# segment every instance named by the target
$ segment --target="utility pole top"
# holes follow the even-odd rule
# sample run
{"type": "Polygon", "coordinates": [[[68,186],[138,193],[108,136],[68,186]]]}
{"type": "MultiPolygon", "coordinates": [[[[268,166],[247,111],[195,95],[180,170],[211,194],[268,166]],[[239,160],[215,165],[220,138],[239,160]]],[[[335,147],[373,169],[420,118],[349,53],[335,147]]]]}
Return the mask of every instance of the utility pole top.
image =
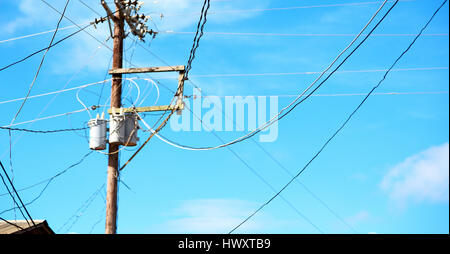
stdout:
{"type": "Polygon", "coordinates": [[[145,24],[150,17],[143,14],[138,13],[144,3],[136,0],[115,0],[114,2],[116,6],[116,10],[119,14],[119,17],[117,17],[113,14],[106,1],[102,0],[101,3],[108,15],[115,23],[119,19],[125,20],[129,27],[132,34],[138,37],[142,42],[146,35],[149,34],[154,36],[158,33],[150,29],[145,24]]]}

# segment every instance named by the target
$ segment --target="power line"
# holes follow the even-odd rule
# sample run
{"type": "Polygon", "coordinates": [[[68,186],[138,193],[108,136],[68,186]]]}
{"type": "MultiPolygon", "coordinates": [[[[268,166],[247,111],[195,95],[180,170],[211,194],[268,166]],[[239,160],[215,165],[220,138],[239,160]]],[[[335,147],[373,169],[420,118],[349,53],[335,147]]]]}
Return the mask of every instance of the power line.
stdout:
{"type": "Polygon", "coordinates": [[[53,115],[45,117],[33,119],[34,120],[22,121],[24,122],[15,123],[11,125],[3,126],[4,127],[8,127],[20,125],[34,122],[38,121],[51,119],[54,118],[68,115],[83,112],[87,110],[83,108],[83,109],[73,111],[60,114],[53,115]]]}
{"type": "Polygon", "coordinates": [[[265,129],[271,125],[275,122],[281,119],[293,110],[297,106],[312,95],[315,91],[333,75],[361,45],[365,42],[391,11],[395,7],[399,0],[397,0],[384,15],[364,38],[345,58],[333,71],[329,73],[327,77],[308,95],[303,99],[301,101],[297,102],[304,94],[318,82],[321,78],[337,61],[354,43],[370,24],[375,18],[384,6],[388,0],[385,0],[384,2],[371,18],[369,21],[360,32],[353,40],[332,62],[301,94],[288,105],[281,110],[277,115],[271,118],[271,119],[254,130],[245,135],[230,142],[215,146],[203,147],[196,147],[176,144],[184,149],[191,150],[212,150],[229,146],[243,141],[255,135],[261,131],[265,129]],[[287,112],[283,114],[284,110],[288,110],[287,112]]]}
{"type": "Polygon", "coordinates": [[[5,211],[0,212],[0,215],[6,212],[13,210],[17,208],[26,208],[27,205],[31,205],[32,204],[41,197],[44,192],[48,187],[52,181],[61,175],[65,173],[70,169],[82,163],[86,157],[93,153],[93,151],[90,151],[85,155],[77,162],[71,165],[62,171],[52,177],[48,179],[32,185],[21,189],[22,190],[28,189],[46,182],[46,184],[42,190],[40,192],[34,199],[24,205],[22,201],[22,206],[14,207],[9,209],[3,210],[5,211]]]}
{"type": "Polygon", "coordinates": [[[10,225],[14,226],[21,230],[25,229],[20,226],[5,219],[1,217],[0,216],[0,220],[4,221],[5,222],[10,225]]]}
{"type": "MultiPolygon", "coordinates": [[[[243,36],[265,36],[288,37],[351,37],[355,36],[354,34],[346,33],[327,34],[325,33],[287,33],[267,32],[263,33],[257,32],[205,32],[204,35],[220,35],[243,36]]],[[[56,30],[54,29],[49,30],[22,36],[1,40],[0,43],[3,43],[23,39],[53,32],[56,30]]],[[[399,33],[395,34],[374,34],[371,36],[378,37],[409,37],[414,36],[417,34],[403,33],[399,33]]],[[[179,35],[188,34],[195,34],[195,32],[166,30],[167,31],[158,31],[158,33],[163,34],[181,34],[179,35]]],[[[421,36],[436,37],[442,37],[449,36],[449,33],[431,33],[429,34],[424,34],[421,36]]],[[[59,29],[59,31],[64,30],[70,29],[76,27],[75,25],[71,25],[59,29]]],[[[156,28],[156,25],[153,21],[153,23],[156,28]]]]}
{"type": "MultiPolygon", "coordinates": [[[[43,48],[23,58],[4,67],[0,68],[0,71],[2,71],[17,64],[22,62],[31,57],[39,53],[47,50],[57,45],[67,39],[73,36],[89,27],[94,24],[92,21],[91,23],[81,28],[75,32],[59,40],[53,44],[45,48],[43,48]]],[[[56,33],[56,29],[52,31],[55,31],[56,33]]]]}
{"type": "MultiPolygon", "coordinates": [[[[352,37],[356,36],[355,34],[345,33],[336,33],[332,34],[320,33],[277,33],[273,32],[267,33],[268,32],[263,33],[259,32],[205,32],[204,35],[219,35],[242,36],[263,36],[268,37],[266,36],[283,37],[352,37]]],[[[398,33],[396,34],[373,34],[372,37],[412,37],[418,34],[404,33],[398,33]]],[[[169,34],[181,34],[179,35],[188,34],[195,34],[195,32],[177,31],[168,30],[166,31],[161,31],[158,33],[169,34]]],[[[435,37],[447,37],[450,35],[447,33],[433,33],[431,34],[425,34],[422,36],[435,37]]]]}
{"type": "MultiPolygon", "coordinates": [[[[448,91],[420,91],[416,92],[392,92],[374,93],[371,95],[432,95],[447,94],[450,92],[448,91]]],[[[296,97],[299,95],[295,94],[264,94],[256,95],[252,94],[248,94],[246,95],[209,95],[201,96],[201,98],[216,97],[220,97],[220,98],[232,96],[249,97],[247,96],[256,97],[265,96],[288,97],[296,97]]],[[[310,96],[313,97],[338,97],[359,96],[364,96],[367,94],[365,93],[337,93],[335,94],[314,94],[310,96]]],[[[194,96],[192,95],[190,96],[185,96],[185,98],[193,98],[194,96]]],[[[198,98],[199,97],[195,97],[194,99],[198,98]]]]}
{"type": "MultiPolygon", "coordinates": [[[[106,48],[113,52],[113,49],[104,43],[102,42],[90,33],[86,31],[83,31],[86,33],[92,38],[102,45],[106,48]]],[[[177,93],[176,92],[166,86],[162,85],[158,80],[154,79],[149,75],[147,73],[147,75],[159,84],[161,85],[169,91],[173,93],[177,93]]],[[[44,0],[40,0],[56,12],[61,14],[60,12],[46,1],[44,0]]],[[[141,47],[146,50],[153,55],[158,58],[158,59],[163,61],[163,60],[159,58],[149,50],[141,45],[142,44],[137,44],[141,47]]],[[[63,16],[73,24],[78,27],[81,27],[77,24],[71,19],[66,16],[63,16]]],[[[135,65],[129,60],[125,58],[124,59],[129,65],[133,67],[138,67],[135,65]]],[[[116,10],[113,14],[119,11],[121,10],[116,10]]]]}
{"type": "MultiPolygon", "coordinates": [[[[260,12],[275,11],[298,10],[303,9],[322,8],[337,7],[354,6],[358,6],[378,4],[384,1],[368,1],[366,2],[343,3],[337,4],[314,5],[304,6],[299,6],[283,7],[271,8],[249,9],[238,9],[211,11],[210,14],[233,13],[249,13],[260,12]]],[[[163,16],[177,16],[196,15],[201,14],[197,12],[193,12],[191,13],[168,13],[163,16]]],[[[403,2],[411,2],[415,0],[400,0],[403,2]]],[[[388,2],[393,2],[392,0],[388,2]]]]}
{"type": "MultiPolygon", "coordinates": [[[[247,163],[237,154],[228,146],[226,147],[248,168],[257,176],[270,187],[271,187],[273,191],[277,191],[266,181],[247,163]]],[[[385,1],[381,7],[378,10],[369,22],[360,33],[352,42],[334,61],[322,74],[324,73],[336,62],[340,55],[342,55],[356,40],[362,33],[375,17],[387,1],[385,1]]],[[[306,217],[303,215],[293,206],[285,199],[283,197],[283,200],[287,202],[297,213],[312,225],[320,232],[324,232],[319,228],[306,217]]],[[[159,136],[158,134],[158,130],[154,132],[151,128],[152,134],[150,138],[154,135],[159,136]]],[[[121,170],[125,167],[134,156],[133,154],[133,157],[129,160],[122,166],[121,170]]],[[[223,142],[217,135],[216,136],[223,142]]],[[[330,210],[329,206],[327,208],[330,210]]]]}
{"type": "MultiPolygon", "coordinates": [[[[232,154],[235,154],[240,160],[242,162],[250,169],[251,169],[248,164],[243,161],[242,158],[241,158],[235,153],[230,149],[231,148],[227,146],[228,149],[234,153],[232,154]]],[[[380,8],[377,12],[376,15],[379,12],[386,2],[385,0],[385,2],[380,8]]],[[[326,71],[325,69],[324,74],[331,66],[330,64],[330,66],[326,71]]],[[[157,135],[155,131],[152,131],[154,132],[152,133],[157,135]]],[[[316,228],[317,229],[320,231],[321,230],[316,227],[315,225],[316,228]]],[[[300,214],[298,210],[294,209],[299,213],[300,214]]],[[[373,20],[374,17],[373,16],[371,20],[373,20]]],[[[314,226],[314,224],[313,224],[309,221],[313,226],[314,226]]],[[[366,28],[368,25],[367,23],[366,28]]],[[[355,38],[354,42],[356,40],[355,38]]],[[[354,52],[353,50],[352,54],[354,52]]],[[[341,55],[343,53],[342,51],[341,55]]],[[[337,60],[336,58],[335,62],[337,60]]],[[[328,207],[327,207],[328,209],[330,208],[328,207]]],[[[365,27],[363,30],[364,31],[365,27]]],[[[253,171],[255,174],[254,170],[253,171]]],[[[306,219],[305,216],[304,218],[306,219]]],[[[346,225],[348,225],[347,223],[346,225]]],[[[361,32],[362,34],[362,31],[361,32]]],[[[345,53],[345,50],[344,51],[345,53]]],[[[257,175],[258,177],[258,174],[257,175]]],[[[266,183],[267,185],[267,182],[266,183]]]]}
{"type": "MultiPolygon", "coordinates": [[[[188,75],[191,68],[192,61],[194,60],[196,51],[199,46],[199,42],[203,34],[204,27],[206,23],[207,19],[207,13],[210,6],[210,0],[205,0],[202,7],[201,14],[199,21],[197,25],[197,30],[192,47],[190,51],[190,55],[188,61],[185,72],[185,79],[188,79],[188,75]]],[[[176,110],[172,110],[169,115],[161,124],[137,150],[123,166],[118,170],[120,171],[133,159],[150,140],[153,136],[163,128],[164,128],[167,122],[172,115],[176,110]]],[[[166,112],[164,113],[155,124],[155,126],[162,119],[166,112]]],[[[172,99],[171,104],[175,98],[176,94],[172,99]]]]}
{"type": "Polygon", "coordinates": [[[54,133],[65,132],[74,131],[85,130],[89,128],[90,127],[86,127],[67,129],[49,130],[35,130],[18,128],[4,127],[0,126],[0,129],[15,131],[19,131],[35,133],[45,134],[50,133],[54,133]]]}
{"type": "MultiPolygon", "coordinates": [[[[85,111],[85,109],[73,112],[70,112],[63,114],[53,116],[45,117],[38,119],[39,116],[42,115],[53,102],[59,94],[57,93],[42,109],[38,114],[34,120],[28,121],[23,122],[18,124],[16,123],[13,125],[17,125],[27,123],[32,123],[36,121],[48,119],[65,115],[69,115],[75,113],[85,111]]],[[[84,67],[80,69],[77,73],[73,74],[71,78],[66,82],[62,88],[63,89],[65,89],[69,84],[82,70],[85,66],[84,67]]],[[[91,61],[101,48],[103,46],[98,46],[95,51],[96,52],[92,53],[90,57],[87,62],[91,61]]],[[[11,145],[13,146],[18,142],[23,135],[22,133],[22,135],[15,139],[14,143],[11,145]]],[[[4,155],[7,151],[5,151],[4,154],[0,156],[1,157],[5,156],[4,155]]],[[[3,126],[6,127],[11,127],[11,125],[9,126],[3,126]]],[[[104,18],[101,19],[104,20],[104,18]]]]}
{"type": "MultiPolygon", "coordinates": [[[[276,189],[249,164],[237,153],[231,148],[233,147],[228,146],[227,149],[242,163],[259,179],[265,184],[273,191],[276,192],[276,189]]],[[[319,232],[323,234],[325,232],[320,228],[307,217],[302,213],[290,202],[284,197],[280,196],[285,203],[307,222],[319,232]]],[[[211,132],[220,142],[224,142],[215,132],[211,131],[211,132]]],[[[186,107],[195,117],[201,121],[200,117],[195,114],[189,107],[186,107]]]]}
{"type": "MultiPolygon", "coordinates": [[[[349,228],[352,232],[357,233],[358,233],[353,227],[334,210],[313,192],[304,184],[296,178],[296,182],[305,190],[315,199],[321,204],[343,224],[349,228]]],[[[261,144],[257,142],[253,139],[249,139],[251,140],[270,158],[281,168],[291,177],[293,177],[293,175],[283,164],[264,148],[261,144]]]]}
{"type": "Polygon", "coordinates": [[[345,121],[334,133],[324,144],[308,163],[299,171],[297,175],[296,175],[276,194],[261,206],[253,213],[249,216],[242,222],[230,231],[229,233],[232,233],[257,213],[267,205],[285,190],[294,180],[300,176],[315,159],[341,130],[343,129],[353,116],[361,107],[373,92],[375,90],[381,85],[386,78],[390,71],[398,62],[411,48],[422,33],[428,26],[431,22],[435,16],[448,0],[444,0],[442,4],[441,4],[418,34],[404,51],[400,55],[394,62],[386,72],[381,80],[375,85],[361,102],[355,109],[347,118],[345,121]]]}
{"type": "MultiPolygon", "coordinates": [[[[140,151],[148,142],[154,135],[158,135],[157,133],[161,131],[167,121],[175,111],[171,111],[171,113],[159,127],[155,130],[151,127],[140,117],[141,120],[152,133],[148,139],[145,142],[133,155],[119,170],[123,170],[128,164],[140,151]]],[[[274,191],[277,190],[266,180],[252,167],[240,156],[233,150],[229,147],[227,147],[230,151],[235,156],[254,174],[270,188],[274,191]]],[[[293,210],[318,231],[321,233],[325,233],[307,217],[303,214],[293,205],[288,200],[283,197],[283,201],[290,206],[293,210]]],[[[195,117],[197,117],[201,122],[201,119],[188,107],[186,107],[189,111],[193,113],[195,117]]],[[[222,142],[224,141],[216,134],[213,131],[212,134],[218,138],[222,142]]]]}
{"type": "Polygon", "coordinates": [[[101,14],[95,10],[83,1],[82,0],[78,0],[78,1],[88,8],[93,12],[100,16],[101,16],[101,14]]]}
{"type": "MultiPolygon", "coordinates": [[[[112,52],[113,52],[113,49],[104,43],[102,42],[93,35],[90,33],[84,30],[84,32],[99,43],[112,52]]],[[[62,14],[59,11],[46,1],[44,0],[40,0],[44,3],[57,13],[62,14]]],[[[161,84],[158,80],[154,79],[149,75],[147,73],[147,75],[159,84],[161,85],[169,91],[175,94],[176,92],[169,88],[161,84]]],[[[64,15],[64,19],[65,18],[73,24],[78,27],[81,28],[80,26],[71,19],[64,15]]],[[[159,58],[154,54],[146,48],[144,47],[140,44],[138,44],[138,45],[146,50],[156,57],[160,60],[164,61],[163,60],[159,58]]],[[[125,58],[124,59],[125,61],[129,63],[132,67],[138,67],[132,63],[132,62],[125,58]]],[[[116,10],[113,14],[119,11],[121,10],[116,10]]],[[[102,21],[107,20],[103,18],[102,21]]]]}
{"type": "MultiPolygon", "coordinates": [[[[41,32],[25,35],[8,39],[1,40],[0,43],[4,43],[6,42],[18,40],[27,38],[32,37],[49,33],[53,32],[57,29],[51,29],[53,30],[49,30],[41,32]]],[[[65,30],[76,27],[75,25],[70,25],[72,26],[68,26],[60,28],[59,27],[59,31],[64,30],[65,30]]]]}
{"type": "MultiPolygon", "coordinates": [[[[155,134],[165,127],[165,126],[172,115],[175,111],[176,110],[171,110],[170,114],[165,119],[158,127],[136,151],[127,161],[127,162],[122,165],[118,171],[120,171],[124,169],[124,167],[126,167],[142,149],[150,140],[155,134]]],[[[158,123],[162,117],[165,115],[161,115],[161,116],[157,122],[155,123],[158,123]]],[[[142,121],[142,118],[141,119],[142,121]]]]}
{"type": "MultiPolygon", "coordinates": [[[[201,78],[224,77],[228,78],[235,77],[257,77],[262,76],[260,77],[273,76],[286,76],[309,75],[313,75],[323,73],[319,71],[304,71],[302,72],[285,72],[263,73],[228,73],[208,74],[204,74],[190,75],[190,77],[201,78]]],[[[407,71],[423,71],[444,70],[448,70],[450,67],[416,67],[412,68],[401,68],[393,69],[392,71],[400,72],[407,71]]],[[[366,73],[385,72],[385,69],[363,69],[359,70],[344,70],[334,72],[337,74],[360,73],[366,73]]],[[[165,76],[159,78],[160,80],[165,79],[177,79],[173,77],[165,76]]]]}
{"type": "MultiPolygon", "coordinates": [[[[24,209],[28,217],[31,221],[34,226],[36,226],[33,219],[32,218],[26,207],[22,201],[22,200],[19,195],[14,185],[4,167],[1,161],[0,160],[0,165],[14,192],[20,202],[22,206],[19,210],[22,208],[24,209]]],[[[28,224],[28,221],[26,217],[24,215],[25,221],[26,219],[28,224]]],[[[16,201],[14,199],[14,202],[18,205],[16,201]]],[[[2,179],[3,181],[3,177],[2,175],[2,179]]],[[[9,190],[8,188],[8,192],[10,192],[9,190]]],[[[7,186],[6,183],[5,186],[7,186]]],[[[1,173],[0,175],[1,177],[1,173]]]]}
{"type": "MultiPolygon", "coordinates": [[[[323,73],[319,71],[304,71],[302,72],[283,72],[261,73],[228,73],[206,74],[202,74],[192,75],[189,77],[201,78],[224,77],[228,78],[235,77],[255,77],[262,76],[260,77],[273,76],[285,76],[308,75],[313,75],[323,73]]],[[[423,71],[444,70],[448,70],[450,67],[416,67],[412,68],[401,68],[393,69],[392,71],[402,72],[405,71],[423,71]]],[[[385,72],[385,69],[363,69],[359,70],[346,70],[336,71],[335,74],[362,73],[366,73],[385,72]]],[[[161,77],[158,79],[177,79],[166,75],[165,77],[161,77]]]]}
{"type": "MultiPolygon", "coordinates": [[[[251,170],[261,179],[261,176],[255,172],[252,168],[235,153],[228,147],[228,149],[236,155],[241,162],[242,162],[251,170]]],[[[305,219],[318,230],[321,232],[323,232],[309,220],[305,217],[296,209],[292,205],[290,206],[305,219]]],[[[331,211],[332,211],[329,207],[324,204],[324,202],[320,200],[322,204],[323,204],[331,211]]],[[[158,133],[155,131],[153,131],[152,135],[158,133]]],[[[263,181],[267,184],[271,187],[272,186],[265,181],[263,181]]],[[[289,204],[290,204],[286,199],[285,201],[289,204]]],[[[314,195],[314,197],[315,197],[317,198],[318,197],[314,195]]],[[[271,188],[275,191],[275,189],[271,188]]],[[[335,211],[334,214],[336,215],[335,211]]],[[[125,163],[124,167],[126,165],[125,163]]],[[[338,217],[340,218],[339,215],[338,217]]],[[[347,223],[346,225],[348,225],[347,223]]],[[[122,168],[123,170],[123,167],[122,168]]]]}
{"type": "MultiPolygon", "coordinates": [[[[44,183],[47,183],[47,185],[56,178],[62,175],[72,168],[76,166],[81,164],[84,160],[86,158],[93,153],[93,151],[89,151],[88,153],[83,156],[82,157],[78,162],[76,162],[58,173],[51,177],[36,183],[20,189],[18,189],[18,192],[24,191],[25,190],[30,189],[36,186],[40,185],[44,183]]],[[[7,195],[7,193],[2,193],[4,194],[0,194],[0,197],[3,196],[7,195]]],[[[42,190],[41,193],[43,192],[42,190]]]]}
{"type": "Polygon", "coordinates": [[[204,27],[207,21],[207,14],[210,7],[210,0],[205,0],[202,8],[200,18],[197,25],[197,30],[195,34],[194,41],[191,49],[190,52],[189,58],[186,66],[185,77],[187,80],[190,71],[192,67],[192,61],[194,60],[196,51],[199,46],[199,44],[200,40],[203,35],[203,33],[204,27]]]}
{"type": "Polygon", "coordinates": [[[104,183],[96,190],[95,190],[93,194],[77,209],[73,215],[66,220],[66,222],[56,231],[61,231],[73,218],[72,224],[66,229],[66,233],[71,229],[83,214],[89,207],[101,191],[105,186],[105,183],[104,183]]]}
{"type": "MultiPolygon", "coordinates": [[[[19,206],[19,205],[16,200],[14,196],[11,192],[11,191],[8,186],[2,174],[0,172],[0,176],[3,183],[6,188],[7,192],[6,194],[9,194],[13,201],[13,204],[19,206]]],[[[22,209],[19,208],[19,210],[23,217],[26,221],[29,226],[30,226],[30,224],[27,218],[24,214],[22,210],[22,209]]]]}
{"type": "MultiPolygon", "coordinates": [[[[242,74],[213,74],[195,75],[191,75],[191,77],[201,78],[216,77],[238,77],[261,76],[273,76],[296,75],[307,75],[320,74],[320,72],[294,72],[290,73],[264,73],[242,74]]],[[[102,88],[107,81],[112,79],[105,79],[105,80],[87,84],[65,89],[34,95],[29,96],[28,99],[36,98],[45,96],[49,95],[62,93],[100,84],[102,84],[102,88]]],[[[404,71],[421,71],[444,70],[448,70],[450,67],[420,67],[416,68],[401,68],[390,70],[393,71],[401,72],[404,71]]],[[[379,69],[371,69],[369,70],[351,70],[337,71],[334,73],[365,73],[380,72],[384,72],[387,70],[379,69]]],[[[12,99],[1,101],[0,100],[0,104],[2,104],[19,101],[25,99],[25,97],[20,98],[12,99]]],[[[292,95],[277,95],[283,97],[295,97],[292,95]]],[[[329,96],[327,95],[312,95],[315,96],[329,96]]],[[[166,79],[164,77],[158,79],[166,79]]],[[[439,92],[431,92],[434,93],[441,93],[439,92]]],[[[171,80],[172,78],[166,78],[171,80]]],[[[410,93],[404,93],[405,95],[410,93]]],[[[337,96],[341,96],[338,93],[337,96]]],[[[161,85],[162,83],[157,82],[161,85]]],[[[189,95],[185,97],[190,97],[189,95]]],[[[404,94],[402,93],[398,93],[399,94],[404,94]]],[[[99,101],[97,105],[99,105],[99,101]]]]}
{"type": "MultiPolygon", "coordinates": [[[[28,96],[28,99],[35,98],[36,98],[49,95],[62,93],[65,92],[79,89],[84,88],[95,85],[102,84],[112,79],[107,79],[109,80],[105,80],[97,82],[91,83],[70,88],[66,89],[63,89],[51,92],[35,95],[28,96]]],[[[0,104],[3,104],[18,101],[24,100],[27,97],[24,97],[20,98],[12,99],[4,101],[0,101],[0,104]]]]}

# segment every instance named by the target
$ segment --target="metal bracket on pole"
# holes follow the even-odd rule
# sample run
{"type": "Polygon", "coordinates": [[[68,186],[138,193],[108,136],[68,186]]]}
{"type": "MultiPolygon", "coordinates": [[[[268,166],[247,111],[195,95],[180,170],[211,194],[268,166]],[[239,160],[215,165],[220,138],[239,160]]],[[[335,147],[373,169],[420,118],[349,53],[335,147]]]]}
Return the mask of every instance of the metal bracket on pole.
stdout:
{"type": "Polygon", "coordinates": [[[108,108],[108,113],[111,114],[120,112],[121,109],[123,113],[144,112],[150,112],[161,111],[176,110],[179,116],[184,108],[183,98],[184,96],[184,81],[186,80],[185,75],[185,65],[180,65],[178,66],[170,66],[154,67],[132,68],[124,68],[110,69],[108,74],[125,74],[157,72],[179,72],[178,83],[178,87],[174,97],[177,97],[177,101],[175,105],[157,106],[141,107],[123,108],[119,108],[112,110],[108,108]]]}

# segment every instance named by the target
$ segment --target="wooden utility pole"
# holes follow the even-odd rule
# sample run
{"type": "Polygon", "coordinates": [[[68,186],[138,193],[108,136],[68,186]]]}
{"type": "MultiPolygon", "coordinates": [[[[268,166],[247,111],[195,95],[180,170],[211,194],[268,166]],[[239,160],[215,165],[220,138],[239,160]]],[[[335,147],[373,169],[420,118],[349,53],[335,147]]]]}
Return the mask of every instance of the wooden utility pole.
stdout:
{"type": "MultiPolygon", "coordinates": [[[[109,144],[108,166],[107,173],[107,188],[106,211],[105,234],[116,234],[117,208],[117,188],[119,172],[118,168],[119,166],[119,144],[109,144]]],[[[122,68],[123,58],[124,19],[119,10],[120,7],[116,4],[116,11],[113,18],[114,24],[113,52],[112,69],[122,68]]],[[[111,108],[121,108],[122,79],[122,74],[112,74],[111,103],[111,108]]]]}
{"type": "MultiPolygon", "coordinates": [[[[155,35],[157,33],[150,29],[144,24],[148,17],[144,15],[138,15],[137,12],[140,8],[141,3],[136,0],[129,1],[119,0],[114,1],[115,5],[115,12],[113,13],[106,2],[102,0],[101,3],[108,15],[108,20],[111,19],[114,23],[114,33],[110,35],[113,37],[113,52],[112,69],[108,71],[112,76],[111,101],[111,108],[107,111],[111,115],[119,113],[135,114],[138,112],[147,112],[176,110],[179,114],[184,107],[183,100],[185,73],[185,66],[170,66],[154,67],[132,68],[126,69],[122,68],[123,60],[124,24],[127,23],[131,30],[131,33],[136,36],[142,41],[146,34],[155,35]],[[177,91],[175,95],[178,99],[175,105],[158,106],[144,107],[122,108],[121,102],[122,88],[122,74],[157,72],[179,72],[179,82],[177,91]]],[[[115,234],[117,229],[117,190],[119,174],[119,149],[120,145],[128,145],[128,142],[111,142],[111,128],[110,131],[110,138],[108,158],[107,181],[106,215],[105,230],[105,234],[115,234]]],[[[126,141],[132,134],[127,133],[125,139],[126,141]]]]}

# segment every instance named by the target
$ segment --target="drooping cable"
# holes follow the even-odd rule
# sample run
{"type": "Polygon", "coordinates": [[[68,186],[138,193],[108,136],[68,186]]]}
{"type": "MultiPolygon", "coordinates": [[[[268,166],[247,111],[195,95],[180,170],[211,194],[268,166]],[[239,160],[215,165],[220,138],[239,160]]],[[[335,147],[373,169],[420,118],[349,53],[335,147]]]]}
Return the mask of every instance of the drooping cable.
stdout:
{"type": "Polygon", "coordinates": [[[442,7],[443,7],[448,0],[444,0],[443,2],[437,9],[422,28],[419,33],[402,53],[396,59],[391,66],[386,72],[382,78],[370,91],[366,96],[347,118],[344,122],[334,133],[322,146],[318,151],[306,165],[286,184],[281,188],[279,192],[272,197],[266,202],[262,205],[254,212],[243,221],[230,231],[229,234],[233,233],[237,229],[246,222],[252,217],[266,206],[286,189],[294,180],[298,178],[317,157],[334,138],[346,125],[366,101],[369,97],[386,79],[391,70],[398,62],[411,48],[423,32],[428,26],[442,7]]]}
{"type": "MultiPolygon", "coordinates": [[[[46,185],[34,199],[30,201],[25,204],[19,199],[21,202],[21,206],[19,206],[4,210],[4,211],[0,212],[0,215],[4,213],[12,210],[16,208],[25,208],[26,212],[26,206],[33,204],[33,203],[41,197],[44,192],[48,187],[53,180],[65,173],[70,169],[82,163],[86,157],[87,157],[94,152],[90,151],[82,157],[79,161],[71,165],[62,171],[58,173],[50,178],[40,182],[24,188],[23,188],[18,191],[22,191],[28,189],[46,182],[46,185]]],[[[1,194],[0,196],[4,195],[5,194],[1,194]]],[[[3,164],[2,167],[3,169],[3,164]]]]}
{"type": "Polygon", "coordinates": [[[190,71],[192,67],[192,63],[195,57],[196,51],[199,46],[199,44],[200,40],[203,35],[203,33],[204,27],[207,21],[207,14],[210,7],[210,0],[205,0],[203,4],[199,21],[197,25],[197,28],[192,47],[190,51],[190,53],[188,61],[186,66],[185,77],[187,80],[190,71]]]}
{"type": "Polygon", "coordinates": [[[67,129],[49,130],[37,130],[18,128],[4,127],[0,126],[0,129],[15,131],[20,131],[24,132],[37,133],[44,134],[51,133],[55,133],[66,132],[84,130],[90,128],[88,127],[84,127],[67,129]]]}
{"type": "MultiPolygon", "coordinates": [[[[3,183],[6,188],[7,192],[7,193],[4,194],[9,194],[9,195],[12,199],[15,206],[19,207],[21,206],[17,203],[16,199],[7,184],[2,174],[0,172],[0,176],[3,183]]],[[[28,219],[23,212],[23,211],[20,207],[19,210],[23,217],[26,221],[29,226],[30,226],[30,221],[29,223],[28,219]]]]}
{"type": "MultiPolygon", "coordinates": [[[[225,147],[231,145],[241,142],[253,136],[272,125],[275,122],[279,120],[287,114],[287,113],[283,114],[284,111],[288,110],[288,114],[294,108],[306,99],[302,100],[296,104],[295,103],[309,90],[313,87],[338,60],[356,41],[363,33],[375,18],[387,2],[386,0],[383,3],[360,32],[344,50],[339,53],[339,54],[332,62],[311,84],[288,105],[278,112],[279,113],[253,131],[252,131],[245,135],[230,142],[222,144],[217,146],[203,147],[196,147],[184,145],[180,145],[180,146],[190,150],[212,150],[225,147]]],[[[313,91],[314,92],[338,70],[347,60],[371,35],[395,6],[399,2],[397,0],[386,13],[377,23],[358,45],[354,48],[340,64],[331,72],[328,75],[313,91]]],[[[313,94],[311,92],[306,98],[307,98],[313,94]]]]}
{"type": "Polygon", "coordinates": [[[1,68],[0,67],[0,71],[2,71],[17,64],[22,62],[35,55],[42,52],[47,50],[57,45],[67,39],[75,35],[89,27],[95,23],[91,23],[81,28],[75,32],[63,38],[52,44],[47,47],[41,49],[19,60],[1,68]]]}
{"type": "MultiPolygon", "coordinates": [[[[11,185],[12,189],[17,197],[19,201],[22,206],[21,209],[22,207],[25,211],[28,217],[31,221],[34,227],[35,226],[36,226],[33,219],[32,218],[28,210],[22,201],[22,200],[19,195],[14,185],[4,167],[1,161],[0,160],[0,165],[3,171],[3,172],[8,180],[10,185],[11,185]]],[[[24,217],[26,220],[28,219],[24,216],[24,217]]],[[[7,186],[6,183],[5,186],[7,186]]],[[[16,203],[15,200],[14,202],[16,203]]],[[[2,178],[3,180],[3,177],[2,178]]]]}
{"type": "Polygon", "coordinates": [[[8,224],[18,228],[18,229],[22,230],[25,229],[20,226],[5,219],[1,217],[0,216],[0,220],[1,220],[8,224]]]}

